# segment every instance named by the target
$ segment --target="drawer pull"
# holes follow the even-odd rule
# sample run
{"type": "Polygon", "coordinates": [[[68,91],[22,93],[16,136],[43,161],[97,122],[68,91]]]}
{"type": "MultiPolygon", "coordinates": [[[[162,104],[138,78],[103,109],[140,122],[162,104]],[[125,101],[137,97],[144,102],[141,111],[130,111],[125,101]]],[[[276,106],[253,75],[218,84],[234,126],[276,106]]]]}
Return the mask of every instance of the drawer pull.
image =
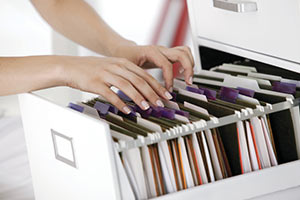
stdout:
{"type": "Polygon", "coordinates": [[[55,156],[56,159],[62,162],[75,168],[78,168],[74,151],[73,138],[71,138],[60,133],[52,129],[51,128],[52,141],[53,141],[55,156]]]}
{"type": "Polygon", "coordinates": [[[246,1],[228,0],[213,0],[214,6],[214,7],[219,8],[225,10],[242,13],[247,12],[253,12],[257,11],[257,3],[255,2],[246,1]]]}

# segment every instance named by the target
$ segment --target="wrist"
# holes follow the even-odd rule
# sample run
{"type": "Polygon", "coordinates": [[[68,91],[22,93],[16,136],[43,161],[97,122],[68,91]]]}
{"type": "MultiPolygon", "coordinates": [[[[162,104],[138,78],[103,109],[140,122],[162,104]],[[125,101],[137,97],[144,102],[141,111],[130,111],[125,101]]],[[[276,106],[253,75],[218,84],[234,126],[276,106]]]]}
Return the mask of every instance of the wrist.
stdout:
{"type": "Polygon", "coordinates": [[[51,71],[50,75],[51,74],[52,79],[51,81],[57,86],[68,86],[70,81],[69,82],[69,77],[71,77],[67,74],[69,74],[70,67],[68,67],[67,56],[51,56],[52,62],[51,71]]]}
{"type": "Polygon", "coordinates": [[[128,40],[124,40],[120,42],[118,42],[118,43],[111,46],[110,55],[108,56],[115,57],[125,57],[123,56],[124,54],[124,48],[132,46],[136,46],[137,44],[133,41],[128,40]]]}

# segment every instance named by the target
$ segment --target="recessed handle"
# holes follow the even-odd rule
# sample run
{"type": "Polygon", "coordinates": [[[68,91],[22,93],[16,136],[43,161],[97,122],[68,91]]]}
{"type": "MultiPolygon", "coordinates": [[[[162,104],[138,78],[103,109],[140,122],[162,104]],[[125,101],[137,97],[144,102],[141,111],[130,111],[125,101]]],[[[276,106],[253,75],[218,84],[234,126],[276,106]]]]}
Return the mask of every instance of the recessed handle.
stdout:
{"type": "Polygon", "coordinates": [[[73,138],[71,138],[56,131],[52,129],[51,128],[51,132],[54,148],[55,158],[60,161],[75,168],[78,168],[74,151],[73,138]]]}
{"type": "Polygon", "coordinates": [[[241,13],[250,12],[255,12],[258,10],[256,2],[247,1],[229,0],[213,0],[214,6],[214,7],[219,8],[225,10],[241,13]]]}

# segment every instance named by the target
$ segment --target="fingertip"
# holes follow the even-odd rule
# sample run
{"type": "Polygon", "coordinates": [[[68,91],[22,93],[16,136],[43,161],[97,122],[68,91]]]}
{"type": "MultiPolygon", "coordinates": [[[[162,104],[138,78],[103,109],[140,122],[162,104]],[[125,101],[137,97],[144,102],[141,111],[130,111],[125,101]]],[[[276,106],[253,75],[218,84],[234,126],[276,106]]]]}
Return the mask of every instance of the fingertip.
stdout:
{"type": "Polygon", "coordinates": [[[174,91],[173,90],[173,81],[171,81],[167,86],[166,84],[166,89],[170,92],[174,91]]]}
{"type": "Polygon", "coordinates": [[[125,114],[130,114],[131,113],[131,109],[127,106],[125,106],[122,108],[122,112],[125,114]]]}
{"type": "Polygon", "coordinates": [[[193,82],[193,71],[189,69],[186,69],[184,72],[184,74],[185,80],[187,84],[192,84],[193,82]]]}
{"type": "Polygon", "coordinates": [[[164,107],[164,106],[163,102],[159,99],[156,101],[156,105],[160,107],[164,107]]]}
{"type": "Polygon", "coordinates": [[[190,85],[194,84],[193,83],[193,77],[192,76],[188,76],[190,77],[186,78],[186,83],[190,85]]]}
{"type": "Polygon", "coordinates": [[[193,57],[191,58],[192,66],[193,68],[195,66],[195,62],[193,57]]]}
{"type": "Polygon", "coordinates": [[[184,68],[182,67],[180,67],[179,70],[179,74],[182,74],[184,72],[184,68]]]}
{"type": "Polygon", "coordinates": [[[169,78],[164,75],[165,87],[169,92],[170,87],[171,88],[173,84],[173,77],[171,78],[169,78]]]}
{"type": "Polygon", "coordinates": [[[144,110],[146,110],[150,108],[150,106],[144,99],[141,103],[142,108],[141,106],[141,108],[144,110]]]}
{"type": "MultiPolygon", "coordinates": [[[[170,100],[173,98],[171,94],[167,91],[165,91],[165,94],[164,94],[167,99],[170,100]]],[[[172,90],[172,86],[171,88],[170,86],[169,91],[172,90]]]]}

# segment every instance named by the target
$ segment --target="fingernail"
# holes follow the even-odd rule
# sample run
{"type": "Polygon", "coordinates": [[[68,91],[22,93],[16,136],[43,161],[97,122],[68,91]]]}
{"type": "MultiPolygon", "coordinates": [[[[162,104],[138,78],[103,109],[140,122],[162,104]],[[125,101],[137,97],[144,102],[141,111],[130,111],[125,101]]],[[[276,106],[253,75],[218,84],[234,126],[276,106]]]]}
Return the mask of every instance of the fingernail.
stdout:
{"type": "Polygon", "coordinates": [[[169,100],[173,98],[171,94],[167,91],[166,90],[165,95],[169,100]]]}
{"type": "Polygon", "coordinates": [[[130,107],[125,106],[124,105],[123,110],[126,114],[130,114],[131,112],[132,111],[128,108],[130,107]]]}
{"type": "Polygon", "coordinates": [[[149,107],[150,107],[148,103],[144,100],[141,102],[141,104],[146,111],[149,107]]]}
{"type": "Polygon", "coordinates": [[[181,69],[180,67],[179,72],[181,75],[184,71],[184,69],[182,68],[181,69]]]}
{"type": "Polygon", "coordinates": [[[157,106],[164,107],[164,105],[162,101],[161,100],[157,100],[156,102],[157,106]]]}
{"type": "Polygon", "coordinates": [[[169,90],[169,92],[173,92],[173,87],[170,87],[169,90]]]}
{"type": "Polygon", "coordinates": [[[189,84],[192,84],[193,82],[193,77],[190,77],[188,81],[189,84]]]}

